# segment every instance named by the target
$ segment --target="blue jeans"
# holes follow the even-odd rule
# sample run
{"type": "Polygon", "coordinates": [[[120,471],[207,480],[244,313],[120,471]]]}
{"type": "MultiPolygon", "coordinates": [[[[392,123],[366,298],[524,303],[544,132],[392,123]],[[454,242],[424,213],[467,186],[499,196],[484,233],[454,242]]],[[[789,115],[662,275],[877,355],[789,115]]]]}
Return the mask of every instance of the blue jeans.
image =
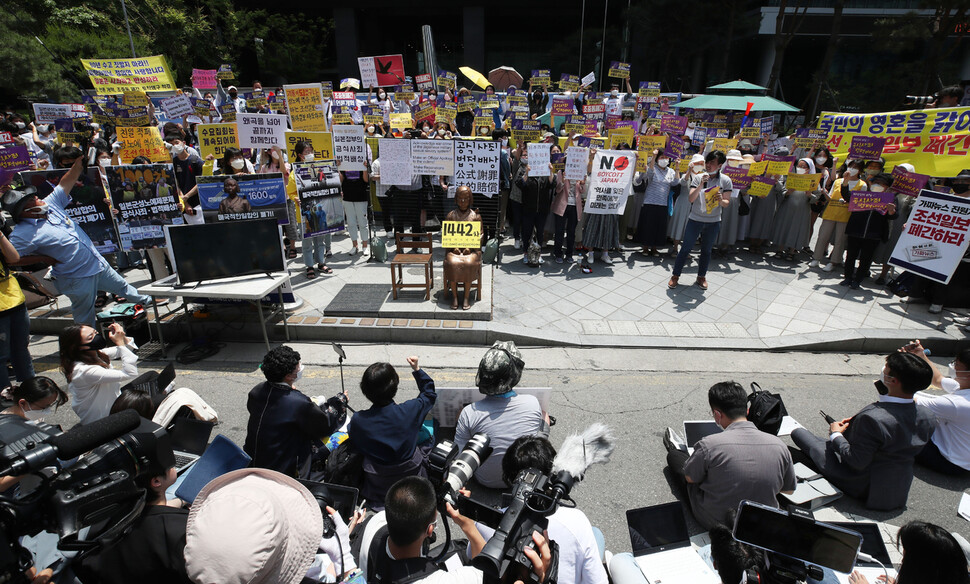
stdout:
{"type": "Polygon", "coordinates": [[[700,222],[688,218],[681,248],[676,258],[672,276],[680,276],[689,255],[699,236],[701,240],[701,253],[699,261],[697,278],[706,277],[712,249],[717,239],[720,227],[720,222],[700,222]]]}
{"type": "Polygon", "coordinates": [[[326,250],[330,248],[332,240],[332,234],[324,234],[303,239],[302,247],[304,264],[308,268],[314,267],[315,264],[326,264],[326,258],[325,256],[326,250]]]}
{"type": "Polygon", "coordinates": [[[554,239],[555,243],[554,252],[555,257],[560,258],[564,257],[563,250],[563,241],[565,238],[565,255],[571,257],[573,253],[575,244],[575,234],[578,221],[576,207],[572,205],[567,206],[563,215],[554,217],[555,231],[554,239]]]}
{"type": "Polygon", "coordinates": [[[29,319],[26,304],[23,303],[0,314],[0,389],[11,386],[6,364],[9,358],[12,365],[18,381],[22,383],[35,376],[31,357],[28,349],[29,339],[29,319]]]}
{"type": "Polygon", "coordinates": [[[151,297],[139,294],[135,288],[125,281],[121,275],[110,267],[105,266],[100,273],[90,277],[74,278],[61,277],[56,280],[59,290],[70,299],[73,314],[75,323],[94,327],[96,323],[95,302],[98,291],[104,291],[127,298],[128,301],[148,306],[152,301],[151,297]]]}

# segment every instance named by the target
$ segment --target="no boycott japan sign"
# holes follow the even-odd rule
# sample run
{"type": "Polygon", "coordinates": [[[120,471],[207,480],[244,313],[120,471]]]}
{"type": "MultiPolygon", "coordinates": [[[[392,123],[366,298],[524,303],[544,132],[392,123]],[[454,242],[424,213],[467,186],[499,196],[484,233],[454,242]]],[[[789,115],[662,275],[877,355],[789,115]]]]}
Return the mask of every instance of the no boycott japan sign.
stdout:
{"type": "Polygon", "coordinates": [[[80,59],[98,95],[112,95],[134,90],[158,92],[163,91],[174,91],[178,89],[170,73],[164,56],[152,56],[132,59],[80,59]]]}
{"type": "Polygon", "coordinates": [[[285,148],[285,133],[287,129],[287,116],[279,114],[237,114],[237,121],[240,148],[270,148],[274,146],[285,148]]]}
{"type": "Polygon", "coordinates": [[[970,239],[970,199],[923,189],[916,199],[909,219],[889,260],[890,264],[944,284],[948,283],[967,250],[970,239]]]}
{"type": "Polygon", "coordinates": [[[246,174],[202,176],[197,177],[197,181],[203,214],[206,222],[257,219],[275,217],[280,225],[288,224],[286,188],[281,173],[267,173],[265,174],[246,174]],[[232,188],[230,181],[235,181],[238,186],[237,199],[243,199],[234,205],[224,202],[228,197],[228,190],[232,188]]]}
{"type": "Polygon", "coordinates": [[[599,150],[594,157],[590,179],[590,184],[584,212],[595,214],[622,214],[624,210],[627,196],[627,188],[631,181],[636,164],[636,155],[629,151],[599,150]]]}

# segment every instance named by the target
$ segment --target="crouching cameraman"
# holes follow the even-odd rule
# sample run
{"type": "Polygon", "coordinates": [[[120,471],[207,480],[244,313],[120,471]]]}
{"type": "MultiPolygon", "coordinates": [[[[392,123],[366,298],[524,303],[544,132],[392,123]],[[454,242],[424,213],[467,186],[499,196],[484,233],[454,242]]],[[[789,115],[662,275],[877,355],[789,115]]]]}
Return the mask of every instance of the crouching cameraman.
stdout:
{"type": "MultiPolygon", "coordinates": [[[[448,568],[427,557],[427,544],[435,529],[438,517],[436,492],[431,482],[423,477],[412,476],[402,479],[393,485],[387,493],[385,509],[370,520],[363,534],[359,562],[368,583],[375,584],[413,584],[419,582],[426,584],[482,584],[485,573],[471,566],[448,568]]],[[[544,536],[534,532],[532,537],[537,549],[526,548],[524,552],[532,565],[532,570],[540,582],[544,582],[552,567],[553,557],[548,541],[544,536]]],[[[447,508],[450,517],[468,538],[471,558],[478,555],[486,543],[472,520],[462,516],[449,504],[447,508]]]]}

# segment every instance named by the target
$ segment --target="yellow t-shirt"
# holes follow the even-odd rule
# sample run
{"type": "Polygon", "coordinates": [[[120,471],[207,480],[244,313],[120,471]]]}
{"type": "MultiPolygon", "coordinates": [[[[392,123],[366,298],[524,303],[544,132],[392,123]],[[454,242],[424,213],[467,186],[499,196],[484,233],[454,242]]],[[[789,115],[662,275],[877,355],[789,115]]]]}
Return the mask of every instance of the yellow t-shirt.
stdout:
{"type": "Polygon", "coordinates": [[[26,299],[14,274],[0,266],[0,270],[7,271],[5,277],[0,271],[0,311],[5,311],[18,306],[24,303],[26,299]]]}
{"type": "MultiPolygon", "coordinates": [[[[829,197],[829,201],[822,214],[822,219],[838,222],[847,222],[850,215],[848,208],[848,203],[842,199],[841,194],[842,178],[839,178],[834,181],[829,197]]],[[[854,192],[865,191],[869,188],[865,181],[859,180],[854,189],[850,189],[854,192]]]]}

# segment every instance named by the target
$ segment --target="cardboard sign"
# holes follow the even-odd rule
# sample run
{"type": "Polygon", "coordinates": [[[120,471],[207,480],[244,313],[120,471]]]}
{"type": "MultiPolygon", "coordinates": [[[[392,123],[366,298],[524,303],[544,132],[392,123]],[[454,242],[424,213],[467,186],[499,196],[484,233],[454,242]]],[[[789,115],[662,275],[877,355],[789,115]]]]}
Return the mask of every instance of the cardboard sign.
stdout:
{"type": "Polygon", "coordinates": [[[737,138],[713,138],[712,150],[719,150],[726,153],[728,151],[732,149],[737,149],[738,142],[737,138]]]}
{"type": "Polygon", "coordinates": [[[584,213],[600,214],[620,214],[624,212],[627,196],[627,188],[632,178],[636,164],[636,154],[628,151],[599,150],[594,157],[591,173],[590,184],[584,209],[584,213]]]}
{"type": "Polygon", "coordinates": [[[443,70],[439,70],[437,78],[437,84],[442,87],[454,90],[456,86],[457,76],[455,73],[443,70]]]}
{"type": "MultiPolygon", "coordinates": [[[[453,141],[445,140],[412,140],[410,152],[411,161],[415,174],[449,176],[454,175],[454,162],[455,154],[453,141]]],[[[383,150],[380,154],[383,158],[383,150]]]]}
{"type": "Polygon", "coordinates": [[[481,248],[482,244],[482,221],[443,221],[441,225],[441,233],[442,247],[448,249],[453,249],[457,248],[462,249],[468,248],[475,249],[481,248]]]}
{"type": "Polygon", "coordinates": [[[884,146],[886,142],[885,138],[870,136],[857,135],[852,137],[848,153],[848,160],[875,160],[881,157],[884,146]]]}
{"type": "Polygon", "coordinates": [[[893,169],[891,173],[894,179],[891,190],[898,193],[915,197],[924,189],[930,177],[927,175],[909,172],[897,165],[893,169]]]}
{"type": "Polygon", "coordinates": [[[551,85],[551,81],[550,70],[546,69],[537,69],[532,71],[532,76],[529,83],[534,86],[547,86],[551,85]]]}
{"type": "Polygon", "coordinates": [[[617,61],[611,61],[609,69],[608,77],[613,78],[630,79],[630,64],[617,61]]]}
{"type": "Polygon", "coordinates": [[[595,72],[590,72],[582,78],[581,83],[582,86],[590,86],[594,83],[596,78],[595,76],[595,72]]]}
{"type": "Polygon", "coordinates": [[[358,57],[362,85],[366,87],[385,87],[403,84],[405,80],[405,72],[402,54],[371,57],[358,57]]]}
{"type": "Polygon", "coordinates": [[[589,149],[576,146],[571,146],[567,148],[566,157],[566,164],[564,174],[564,179],[577,181],[585,179],[589,160],[589,149]]]}
{"type": "Polygon", "coordinates": [[[164,143],[157,127],[116,127],[118,141],[122,146],[119,156],[123,162],[130,162],[138,156],[144,156],[153,162],[166,163],[171,163],[172,157],[164,143]]]}
{"type": "Polygon", "coordinates": [[[499,193],[500,152],[501,142],[486,140],[459,140],[454,141],[455,152],[454,161],[454,186],[468,186],[474,194],[483,194],[489,198],[499,193]]]}
{"type": "Polygon", "coordinates": [[[744,188],[748,187],[752,182],[753,177],[749,176],[748,169],[728,165],[730,164],[725,164],[720,171],[732,180],[732,184],[735,190],[732,192],[732,196],[737,196],[737,191],[744,188]]]}
{"type": "Polygon", "coordinates": [[[568,98],[561,98],[557,96],[553,98],[551,114],[553,116],[569,116],[574,114],[574,103],[572,99],[568,98]]]}
{"type": "Polygon", "coordinates": [[[33,106],[35,124],[50,124],[59,119],[86,117],[87,111],[83,104],[56,104],[34,103],[33,106]]]}
{"type": "Polygon", "coordinates": [[[672,159],[678,159],[683,157],[685,146],[685,142],[680,136],[670,136],[665,147],[665,154],[672,159]]]}
{"type": "Polygon", "coordinates": [[[309,84],[289,85],[283,85],[287,106],[287,111],[291,126],[294,130],[318,132],[328,131],[326,109],[321,83],[309,83],[309,84]]]}
{"type": "MultiPolygon", "coordinates": [[[[822,175],[820,173],[810,174],[806,174],[788,173],[786,180],[786,188],[790,191],[797,191],[812,192],[818,189],[819,183],[822,175]]],[[[769,171],[770,173],[770,164],[769,171]]]]}
{"type": "Polygon", "coordinates": [[[429,74],[422,74],[416,75],[414,79],[418,89],[424,91],[434,88],[434,80],[432,74],[428,73],[429,74]]]}
{"type": "Polygon", "coordinates": [[[722,198],[721,191],[719,186],[715,186],[708,189],[704,190],[703,195],[704,197],[706,214],[710,215],[718,206],[722,198]]]}
{"type": "Polygon", "coordinates": [[[882,214],[886,214],[886,207],[895,201],[895,195],[891,192],[881,192],[857,191],[852,193],[848,206],[848,211],[853,212],[870,211],[874,210],[882,214]]]}
{"type": "Polygon", "coordinates": [[[211,154],[215,159],[221,159],[226,149],[230,147],[239,148],[238,131],[235,123],[221,123],[217,124],[200,124],[196,127],[199,138],[199,150],[200,156],[204,159],[211,154]]]}
{"type": "Polygon", "coordinates": [[[638,97],[644,97],[643,103],[654,103],[659,102],[659,99],[661,91],[661,82],[640,82],[638,92],[638,97]]]}
{"type": "Polygon", "coordinates": [[[286,116],[278,114],[238,114],[237,120],[240,148],[270,148],[274,146],[285,148],[285,133],[287,129],[286,116]]]}
{"type": "Polygon", "coordinates": [[[122,93],[126,91],[137,90],[148,92],[177,91],[178,89],[170,72],[164,56],[151,56],[129,59],[81,59],[82,65],[86,71],[98,95],[109,95],[122,93]]]}
{"type": "Polygon", "coordinates": [[[570,91],[574,92],[579,90],[580,84],[580,79],[578,75],[574,75],[563,73],[559,82],[559,87],[561,91],[570,91]]]}
{"type": "Polygon", "coordinates": [[[348,125],[344,126],[334,126],[333,131],[334,153],[335,159],[340,161],[339,171],[362,171],[367,169],[367,154],[363,127],[356,125],[348,125]]]}
{"type": "Polygon", "coordinates": [[[161,100],[161,105],[167,116],[173,119],[176,119],[195,114],[195,109],[189,97],[181,93],[177,95],[169,98],[161,100]]]}
{"type": "Polygon", "coordinates": [[[397,130],[403,130],[415,127],[414,126],[414,122],[411,113],[390,113],[390,124],[392,129],[397,130]]]}
{"type": "Polygon", "coordinates": [[[541,140],[541,123],[537,120],[516,120],[512,125],[512,138],[518,143],[522,143],[533,142],[541,140]]]}
{"type": "Polygon", "coordinates": [[[770,193],[777,181],[761,177],[754,177],[751,184],[748,188],[748,194],[757,197],[765,197],[770,193]]]}
{"type": "Polygon", "coordinates": [[[764,160],[768,162],[766,170],[766,174],[771,175],[784,175],[788,174],[795,160],[794,156],[765,155],[764,160]]]}
{"type": "Polygon", "coordinates": [[[773,123],[775,118],[771,117],[766,117],[758,119],[759,130],[762,135],[769,135],[773,133],[774,129],[773,123]]]}
{"type": "Polygon", "coordinates": [[[825,143],[828,135],[827,131],[822,129],[806,128],[801,128],[795,131],[794,148],[805,148],[809,149],[819,147],[825,143]]]}
{"type": "Polygon", "coordinates": [[[30,154],[26,146],[12,146],[4,149],[0,150],[0,175],[9,175],[17,172],[21,170],[26,170],[30,168],[31,162],[30,154]]]}
{"type": "Polygon", "coordinates": [[[453,123],[457,114],[457,104],[446,101],[437,106],[435,113],[435,121],[438,122],[453,123]]]}
{"type": "Polygon", "coordinates": [[[334,151],[332,134],[328,132],[285,131],[286,146],[286,150],[291,161],[296,159],[295,145],[301,141],[309,141],[314,151],[316,160],[330,161],[334,160],[334,151]]]}
{"type": "Polygon", "coordinates": [[[216,89],[218,85],[217,77],[218,71],[209,69],[193,69],[192,74],[192,79],[193,87],[202,90],[216,89]]]}
{"type": "Polygon", "coordinates": [[[230,64],[222,64],[219,68],[216,75],[217,79],[222,80],[234,80],[234,74],[232,68],[230,64]]]}
{"type": "Polygon", "coordinates": [[[414,116],[417,121],[430,120],[435,118],[436,103],[427,99],[426,101],[420,102],[414,112],[414,116]]]}
{"type": "MultiPolygon", "coordinates": [[[[753,177],[763,175],[767,170],[769,163],[768,161],[762,161],[751,164],[748,170],[748,175],[753,177]]],[[[775,174],[781,174],[780,172],[775,174]]]]}
{"type": "Polygon", "coordinates": [[[638,149],[637,166],[637,172],[644,172],[647,170],[648,158],[652,157],[654,150],[666,151],[667,137],[659,135],[640,135],[638,138],[637,151],[638,149]]]}
{"type": "Polygon", "coordinates": [[[917,198],[909,218],[888,263],[945,285],[949,282],[965,254],[970,243],[970,199],[923,189],[917,198]]]}

